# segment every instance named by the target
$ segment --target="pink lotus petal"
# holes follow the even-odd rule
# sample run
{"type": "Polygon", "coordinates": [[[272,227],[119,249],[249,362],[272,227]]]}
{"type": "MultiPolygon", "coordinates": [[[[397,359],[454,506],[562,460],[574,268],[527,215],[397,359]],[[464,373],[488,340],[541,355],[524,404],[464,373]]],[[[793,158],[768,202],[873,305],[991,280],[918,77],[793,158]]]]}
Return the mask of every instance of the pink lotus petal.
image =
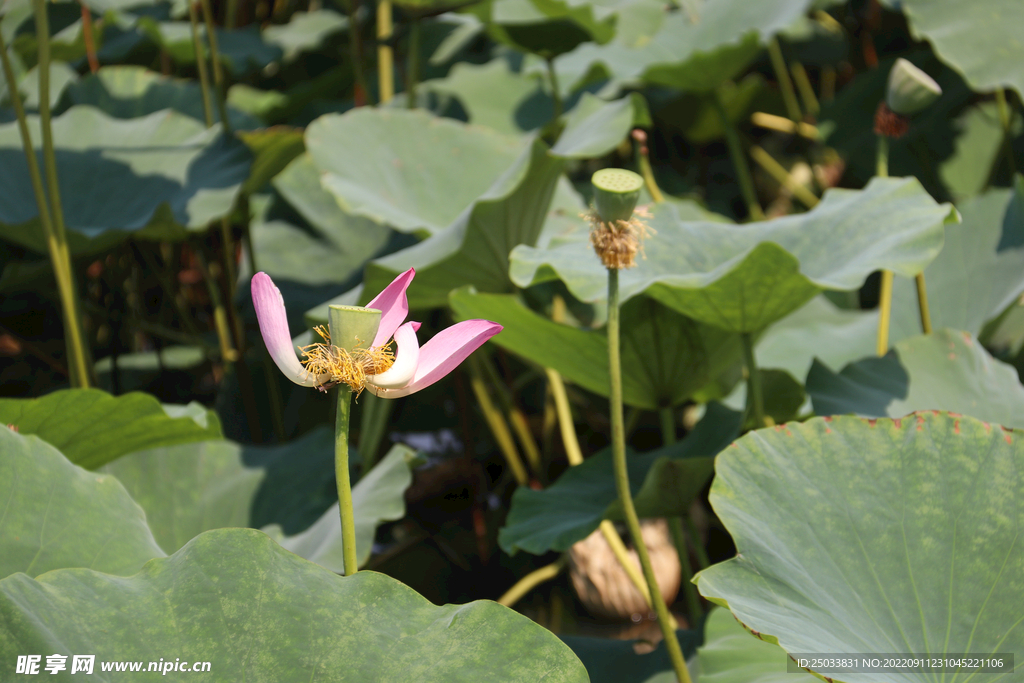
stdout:
{"type": "Polygon", "coordinates": [[[447,375],[474,351],[503,329],[501,325],[485,320],[468,320],[456,324],[440,332],[420,348],[418,365],[412,382],[402,388],[382,391],[378,394],[386,398],[398,398],[414,393],[431,385],[447,375]]]}
{"type": "Polygon", "coordinates": [[[286,312],[282,295],[269,276],[262,271],[253,276],[251,283],[252,296],[262,336],[269,353],[277,366],[288,379],[299,385],[313,387],[322,383],[319,378],[307,372],[298,359],[295,347],[292,343],[287,321],[286,312]]]}
{"type": "Polygon", "coordinates": [[[410,268],[396,278],[376,297],[365,306],[369,308],[374,308],[382,311],[381,321],[372,346],[376,348],[387,343],[407,317],[409,308],[406,292],[415,275],[415,268],[410,268]]]}
{"type": "Polygon", "coordinates": [[[370,391],[380,396],[374,389],[396,389],[406,386],[413,378],[419,362],[420,349],[416,333],[420,323],[410,322],[403,325],[393,334],[397,348],[394,364],[386,371],[378,375],[367,377],[367,385],[370,391]]]}

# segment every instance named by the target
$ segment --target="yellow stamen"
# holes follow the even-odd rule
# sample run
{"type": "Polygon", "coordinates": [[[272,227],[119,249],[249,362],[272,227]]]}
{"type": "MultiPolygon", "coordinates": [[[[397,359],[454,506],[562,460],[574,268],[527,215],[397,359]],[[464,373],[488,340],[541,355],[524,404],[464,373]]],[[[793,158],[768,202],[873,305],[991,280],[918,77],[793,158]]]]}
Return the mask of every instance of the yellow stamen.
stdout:
{"type": "Polygon", "coordinates": [[[329,331],[323,326],[317,326],[314,330],[324,339],[324,343],[314,343],[300,348],[304,356],[302,362],[309,373],[314,376],[328,375],[328,380],[319,388],[324,389],[330,384],[345,383],[358,396],[364,388],[368,376],[377,375],[389,369],[394,362],[394,355],[386,346],[367,349],[358,348],[351,350],[344,349],[331,345],[329,331]]]}
{"type": "Polygon", "coordinates": [[[619,270],[635,266],[637,253],[646,258],[643,248],[643,240],[655,231],[639,219],[651,216],[644,207],[638,207],[629,221],[618,220],[611,222],[602,221],[597,212],[593,210],[580,215],[591,223],[590,241],[606,268],[619,270]]]}

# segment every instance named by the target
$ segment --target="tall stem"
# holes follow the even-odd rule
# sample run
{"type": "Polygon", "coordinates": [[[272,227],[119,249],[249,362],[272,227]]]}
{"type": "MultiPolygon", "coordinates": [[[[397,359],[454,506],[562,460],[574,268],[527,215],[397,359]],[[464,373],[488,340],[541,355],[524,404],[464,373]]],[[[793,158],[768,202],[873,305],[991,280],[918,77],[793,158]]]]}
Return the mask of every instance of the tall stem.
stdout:
{"type": "MultiPolygon", "coordinates": [[[[876,352],[878,356],[883,356],[887,353],[891,315],[893,281],[894,277],[893,272],[888,270],[882,270],[881,277],[879,299],[879,320],[876,343],[876,352]]],[[[876,158],[876,175],[883,178],[888,176],[889,140],[886,135],[878,135],[876,158]]]]}
{"type": "Polygon", "coordinates": [[[391,38],[393,29],[392,18],[392,6],[390,0],[379,0],[377,10],[378,65],[378,76],[379,100],[381,104],[389,102],[394,97],[393,51],[387,41],[391,38]]]}
{"type": "Polygon", "coordinates": [[[71,382],[72,386],[86,388],[90,386],[91,364],[80,323],[78,295],[75,285],[61,201],[51,123],[49,77],[50,51],[48,19],[45,0],[33,0],[38,48],[39,114],[46,186],[44,190],[24,112],[5,46],[0,39],[0,49],[3,53],[5,75],[9,86],[8,91],[18,113],[20,130],[44,229],[61,299],[71,382]],[[49,196],[48,211],[43,213],[49,196]]]}
{"type": "Polygon", "coordinates": [[[347,577],[357,572],[358,561],[353,510],[352,490],[349,471],[349,433],[352,389],[342,383],[337,389],[337,409],[335,425],[335,464],[343,549],[344,572],[347,577]]]}
{"type": "Polygon", "coordinates": [[[547,71],[552,91],[553,109],[553,115],[552,120],[556,121],[562,116],[563,110],[563,102],[561,97],[557,75],[554,65],[554,57],[546,58],[547,71]]]}
{"type": "Polygon", "coordinates": [[[794,122],[798,122],[802,119],[802,115],[792,81],[784,60],[777,38],[773,37],[768,44],[768,50],[771,62],[778,81],[788,115],[794,122]]]}
{"type": "Polygon", "coordinates": [[[83,40],[90,72],[94,74],[99,70],[99,64],[96,49],[91,11],[84,3],[80,1],[82,22],[82,30],[83,40]]]}
{"type": "Polygon", "coordinates": [[[222,66],[219,56],[219,50],[210,0],[200,0],[204,17],[216,92],[216,103],[223,128],[229,135],[231,131],[231,125],[227,115],[226,102],[226,84],[222,66]]]}
{"type": "Polygon", "coordinates": [[[421,35],[421,19],[413,18],[409,27],[409,31],[406,77],[407,108],[412,109],[417,108],[416,89],[419,77],[419,59],[421,35]]]}
{"type": "Polygon", "coordinates": [[[762,220],[765,216],[757,200],[752,175],[738,134],[729,117],[719,92],[714,92],[712,100],[725,132],[727,144],[743,198],[747,205],[750,218],[754,220],[762,220]]]}
{"type": "Polygon", "coordinates": [[[354,99],[356,107],[365,105],[368,95],[368,89],[362,57],[362,38],[358,18],[359,0],[342,0],[348,16],[349,50],[356,87],[354,99]]]}
{"type": "Polygon", "coordinates": [[[1012,174],[1016,173],[1016,165],[1012,148],[1012,119],[1011,110],[1007,102],[1004,88],[998,88],[995,92],[998,113],[1004,133],[1002,147],[1007,163],[1012,174]]]}
{"type": "Polygon", "coordinates": [[[695,585],[690,580],[694,574],[686,541],[686,536],[683,529],[682,519],[678,517],[670,517],[668,521],[669,527],[680,562],[686,598],[692,629],[703,616],[703,611],[695,585]]]}
{"type": "Polygon", "coordinates": [[[613,460],[617,492],[623,507],[628,528],[633,538],[662,632],[671,663],[680,683],[692,683],[689,674],[679,641],[671,625],[672,619],[659,588],[648,551],[643,540],[639,519],[631,495],[626,459],[621,370],[618,270],[608,269],[608,334],[610,389],[610,411],[613,460]]]}
{"type": "Polygon", "coordinates": [[[765,427],[764,400],[761,379],[756,363],[752,334],[746,332],[741,335],[747,379],[747,403],[749,407],[757,428],[765,427]]]}
{"type": "Polygon", "coordinates": [[[210,93],[209,79],[205,59],[205,54],[199,34],[199,25],[194,0],[187,0],[191,30],[195,54],[197,70],[200,80],[204,117],[207,128],[212,127],[214,122],[210,93]]]}
{"type": "Polygon", "coordinates": [[[676,442],[676,433],[674,409],[670,406],[659,409],[659,417],[663,440],[663,445],[669,445],[676,442]]]}

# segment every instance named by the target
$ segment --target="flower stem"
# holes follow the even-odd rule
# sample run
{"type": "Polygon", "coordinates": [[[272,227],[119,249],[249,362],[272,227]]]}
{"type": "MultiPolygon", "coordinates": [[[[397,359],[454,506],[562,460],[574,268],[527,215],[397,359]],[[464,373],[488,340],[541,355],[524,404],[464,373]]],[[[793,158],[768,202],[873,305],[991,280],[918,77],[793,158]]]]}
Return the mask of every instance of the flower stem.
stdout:
{"type": "Polygon", "coordinates": [[[1002,147],[1011,175],[1016,173],[1016,165],[1013,153],[1012,144],[1012,113],[1006,98],[1005,90],[1001,87],[996,89],[995,95],[999,117],[1004,133],[1002,147]]]}
{"type": "Polygon", "coordinates": [[[703,609],[695,586],[690,579],[694,574],[686,541],[686,536],[683,529],[682,519],[678,517],[670,517],[668,521],[669,527],[680,562],[691,628],[695,626],[703,616],[703,609]]]}
{"type": "Polygon", "coordinates": [[[752,333],[746,332],[741,334],[747,380],[747,403],[755,422],[756,428],[765,427],[764,400],[761,379],[756,363],[752,333]]]}
{"type": "Polygon", "coordinates": [[[768,50],[770,58],[782,95],[788,116],[796,123],[802,121],[802,115],[792,81],[784,60],[778,40],[774,37],[768,42],[768,50]]]}
{"type": "Polygon", "coordinates": [[[567,458],[571,466],[580,465],[583,461],[582,453],[574,427],[566,389],[561,375],[553,369],[545,368],[554,400],[561,434],[567,458]]]}
{"type": "MultiPolygon", "coordinates": [[[[878,356],[883,356],[887,353],[889,342],[889,334],[891,315],[893,281],[894,275],[892,271],[882,270],[881,275],[879,299],[879,320],[876,343],[876,352],[878,356]]],[[[886,135],[878,135],[876,158],[876,175],[883,178],[888,176],[889,140],[886,135]]]]}
{"type": "Polygon", "coordinates": [[[379,103],[384,104],[390,101],[394,95],[393,51],[387,41],[391,38],[393,29],[392,18],[392,8],[390,0],[379,0],[377,10],[378,65],[378,75],[379,103]]]}
{"type": "Polygon", "coordinates": [[[97,56],[91,12],[84,2],[80,0],[82,23],[82,31],[84,47],[86,52],[88,62],[91,74],[95,74],[99,69],[99,64],[97,56]]]}
{"type": "Polygon", "coordinates": [[[353,508],[352,490],[349,469],[349,433],[352,391],[347,385],[342,384],[337,387],[337,409],[335,425],[335,464],[343,549],[344,571],[347,577],[357,572],[358,566],[353,508]]]}
{"type": "Polygon", "coordinates": [[[725,132],[727,144],[743,198],[747,205],[750,218],[754,220],[761,220],[765,217],[757,198],[750,169],[738,134],[728,115],[720,94],[716,91],[712,96],[713,103],[725,132]]]}
{"type": "Polygon", "coordinates": [[[632,499],[626,461],[621,369],[618,270],[608,268],[608,338],[610,385],[610,412],[613,459],[617,492],[622,504],[627,525],[633,538],[673,668],[680,683],[692,683],[678,639],[672,625],[672,619],[659,588],[648,551],[643,540],[639,519],[632,499]]]}
{"type": "Polygon", "coordinates": [[[194,0],[188,0],[189,17],[195,54],[197,71],[200,81],[205,125],[208,129],[213,126],[214,121],[210,96],[209,79],[205,59],[205,52],[199,36],[199,25],[194,0]]]}
{"type": "Polygon", "coordinates": [[[800,183],[790,174],[788,170],[772,157],[769,153],[759,146],[753,145],[749,151],[755,162],[785,188],[797,199],[808,208],[814,208],[820,200],[808,189],[800,183]]]}
{"type": "Polygon", "coordinates": [[[552,121],[557,122],[562,115],[563,111],[563,103],[559,89],[559,85],[556,71],[554,65],[554,57],[549,57],[546,59],[547,71],[552,91],[553,109],[553,114],[552,121]]]}
{"type": "Polygon", "coordinates": [[[362,47],[361,32],[357,16],[359,5],[358,0],[341,0],[348,16],[349,50],[355,82],[355,106],[365,106],[368,95],[368,90],[362,56],[362,47]]]}
{"type": "Polygon", "coordinates": [[[479,360],[476,355],[470,355],[468,365],[471,386],[490,429],[516,480],[519,485],[527,485],[529,481],[529,474],[515,446],[510,429],[502,413],[494,404],[487,390],[479,360]]]}
{"type": "Polygon", "coordinates": [[[232,131],[230,122],[227,115],[226,102],[226,84],[222,66],[219,56],[219,50],[210,0],[200,0],[205,23],[215,87],[216,102],[223,129],[229,136],[232,131]]]}
{"type": "Polygon", "coordinates": [[[554,579],[566,565],[565,556],[550,564],[533,571],[522,578],[496,601],[506,607],[511,607],[535,587],[547,581],[554,579]]]}
{"type": "Polygon", "coordinates": [[[0,39],[0,50],[3,54],[4,70],[9,86],[8,91],[17,113],[21,135],[42,225],[44,229],[61,300],[71,384],[75,387],[86,388],[90,386],[92,373],[90,355],[84,340],[79,314],[80,307],[74,279],[60,195],[50,116],[49,81],[50,48],[48,18],[44,0],[33,0],[38,47],[39,111],[46,189],[44,188],[28,126],[5,45],[0,39]]]}
{"type": "Polygon", "coordinates": [[[676,442],[676,437],[675,416],[674,409],[670,406],[659,409],[659,417],[663,440],[663,445],[669,445],[676,442]]]}

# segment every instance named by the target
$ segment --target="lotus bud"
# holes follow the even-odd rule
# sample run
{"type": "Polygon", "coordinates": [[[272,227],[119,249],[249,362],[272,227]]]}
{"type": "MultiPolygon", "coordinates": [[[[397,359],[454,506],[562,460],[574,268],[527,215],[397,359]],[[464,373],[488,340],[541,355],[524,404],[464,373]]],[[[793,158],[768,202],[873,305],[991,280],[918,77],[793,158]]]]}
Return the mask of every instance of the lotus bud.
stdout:
{"type": "Polygon", "coordinates": [[[640,190],[643,185],[643,178],[636,173],[623,169],[603,169],[596,172],[592,177],[592,184],[594,188],[595,209],[603,222],[628,221],[632,215],[640,196],[640,190]]]}
{"type": "Polygon", "coordinates": [[[940,86],[929,76],[923,71],[905,59],[898,58],[889,75],[886,100],[889,109],[898,114],[905,116],[911,116],[923,110],[941,96],[942,92],[940,86]]]}

